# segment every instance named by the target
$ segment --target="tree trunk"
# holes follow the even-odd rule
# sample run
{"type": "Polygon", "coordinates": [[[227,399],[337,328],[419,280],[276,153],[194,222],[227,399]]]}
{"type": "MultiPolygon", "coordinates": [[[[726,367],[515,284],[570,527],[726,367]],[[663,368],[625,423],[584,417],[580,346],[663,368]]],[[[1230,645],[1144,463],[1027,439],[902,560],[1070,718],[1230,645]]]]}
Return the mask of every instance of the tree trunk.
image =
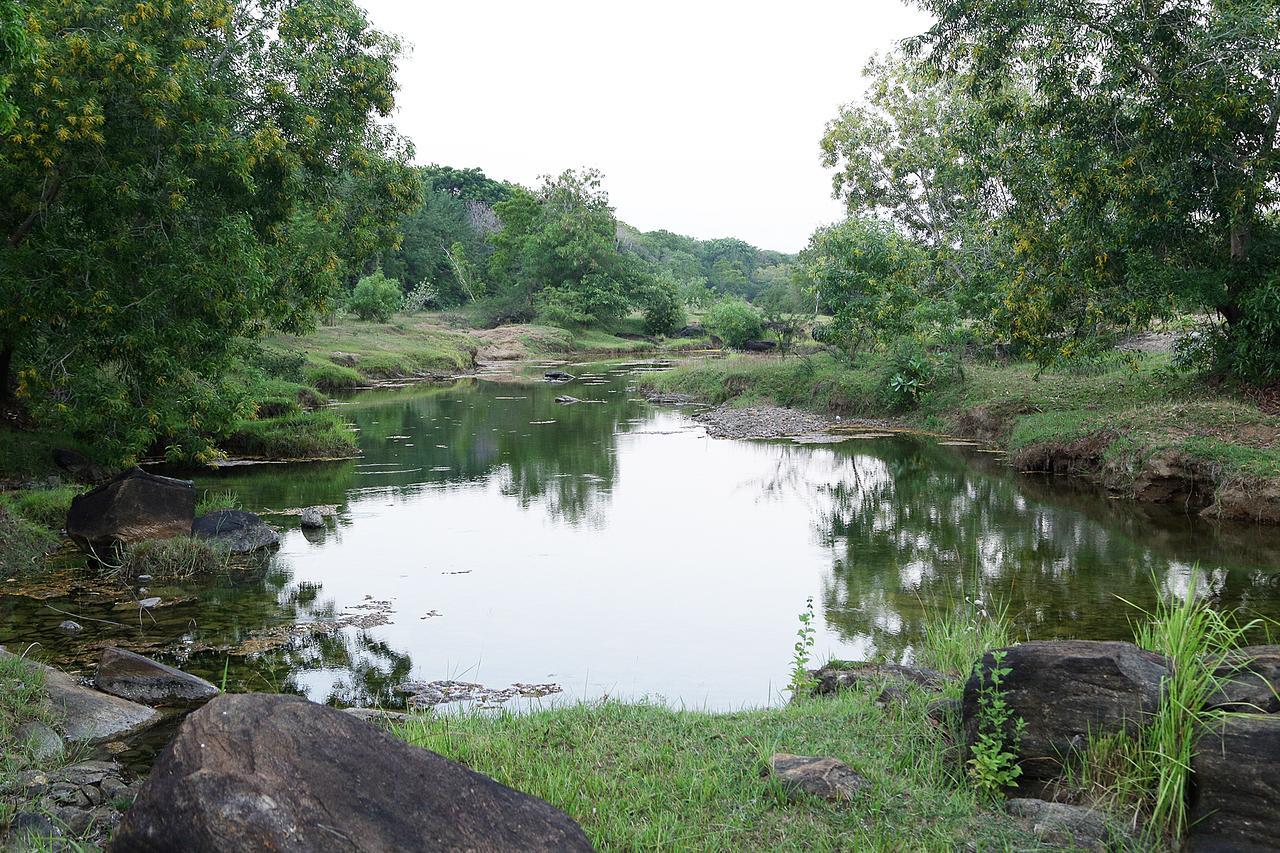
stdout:
{"type": "Polygon", "coordinates": [[[7,339],[0,347],[0,402],[11,402],[14,398],[12,392],[11,373],[14,347],[7,339]]]}
{"type": "Polygon", "coordinates": [[[1241,221],[1232,224],[1230,230],[1230,252],[1231,266],[1227,284],[1225,301],[1217,308],[1229,326],[1235,325],[1242,317],[1243,313],[1239,305],[1242,279],[1247,275],[1247,266],[1251,244],[1251,230],[1248,223],[1241,221]]]}

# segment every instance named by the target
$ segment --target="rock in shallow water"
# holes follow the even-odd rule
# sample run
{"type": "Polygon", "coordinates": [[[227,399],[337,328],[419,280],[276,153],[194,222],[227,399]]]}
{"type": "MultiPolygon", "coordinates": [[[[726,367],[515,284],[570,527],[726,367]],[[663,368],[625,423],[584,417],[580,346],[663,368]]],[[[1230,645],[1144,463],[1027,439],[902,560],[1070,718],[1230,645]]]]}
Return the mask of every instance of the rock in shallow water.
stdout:
{"type": "Polygon", "coordinates": [[[113,547],[119,543],[127,544],[149,539],[159,539],[190,534],[195,507],[195,493],[191,482],[153,475],[137,467],[120,474],[109,482],[73,499],[67,518],[66,527],[68,536],[87,553],[105,558],[113,547]]]}
{"type": "Polygon", "coordinates": [[[300,526],[304,529],[321,529],[325,527],[325,523],[324,518],[319,508],[315,507],[308,507],[301,512],[300,517],[300,526]]]}
{"type": "Polygon", "coordinates": [[[227,509],[214,511],[195,520],[191,527],[192,534],[198,538],[220,542],[226,545],[233,554],[243,554],[280,545],[279,534],[253,513],[241,510],[227,509]]]}
{"type": "Polygon", "coordinates": [[[220,695],[187,718],[159,759],[112,841],[111,851],[282,851],[503,850],[592,851],[585,834],[567,815],[537,798],[522,794],[431,752],[410,745],[340,711],[293,696],[257,694],[220,695]]]}
{"type": "Polygon", "coordinates": [[[108,648],[103,651],[96,676],[96,685],[102,691],[132,701],[153,704],[178,701],[185,702],[206,701],[219,693],[219,689],[206,680],[129,651],[116,648],[108,648]]]}

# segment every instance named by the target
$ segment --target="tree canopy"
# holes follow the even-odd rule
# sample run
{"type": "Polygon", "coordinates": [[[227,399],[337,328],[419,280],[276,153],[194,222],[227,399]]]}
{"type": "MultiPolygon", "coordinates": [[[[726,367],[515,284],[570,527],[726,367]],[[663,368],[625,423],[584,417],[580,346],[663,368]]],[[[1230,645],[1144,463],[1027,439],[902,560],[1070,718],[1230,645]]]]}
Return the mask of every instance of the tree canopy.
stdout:
{"type": "Polygon", "coordinates": [[[6,242],[0,261],[0,366],[19,370],[16,391],[43,413],[95,438],[118,457],[129,458],[164,438],[173,453],[198,457],[212,436],[248,403],[216,383],[233,338],[270,328],[305,329],[346,275],[395,237],[395,224],[418,200],[419,183],[407,165],[409,147],[379,121],[392,111],[397,41],[375,30],[352,0],[178,0],[158,4],[102,0],[38,0],[28,4],[27,34],[34,58],[16,74],[9,93],[18,111],[17,123],[0,141],[0,231],[6,242]]]}

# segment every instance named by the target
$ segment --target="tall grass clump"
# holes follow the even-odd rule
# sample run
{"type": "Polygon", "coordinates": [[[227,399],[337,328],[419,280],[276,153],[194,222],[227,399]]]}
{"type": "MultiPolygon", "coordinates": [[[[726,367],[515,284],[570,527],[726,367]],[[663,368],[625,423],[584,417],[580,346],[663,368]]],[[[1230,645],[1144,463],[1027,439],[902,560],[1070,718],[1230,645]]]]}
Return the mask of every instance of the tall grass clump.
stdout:
{"type": "Polygon", "coordinates": [[[976,594],[944,608],[935,610],[927,615],[924,621],[924,641],[916,651],[916,660],[921,664],[954,676],[967,677],[977,661],[990,651],[1011,646],[1015,641],[1015,633],[1007,604],[994,602],[989,605],[976,594]]]}
{"type": "Polygon", "coordinates": [[[45,557],[58,546],[58,538],[47,529],[14,514],[0,505],[0,567],[7,573],[38,570],[42,567],[45,557]]]}
{"type": "Polygon", "coordinates": [[[1116,733],[1091,737],[1081,762],[1069,772],[1068,781],[1074,789],[1114,811],[1124,812],[1135,827],[1144,823],[1148,836],[1176,840],[1184,836],[1189,826],[1189,794],[1192,761],[1200,735],[1224,717],[1223,711],[1206,709],[1224,681],[1215,671],[1227,671],[1236,651],[1247,643],[1246,636],[1259,624],[1256,620],[1241,624],[1235,613],[1218,611],[1196,593],[1198,572],[1191,572],[1185,593],[1160,595],[1154,611],[1139,610],[1144,617],[1133,626],[1135,644],[1166,657],[1170,674],[1163,679],[1160,709],[1138,734],[1116,733]]]}
{"type": "Polygon", "coordinates": [[[242,505],[237,494],[232,489],[218,491],[210,490],[205,490],[196,504],[195,515],[197,517],[219,510],[230,509],[241,509],[242,505]]]}
{"type": "Polygon", "coordinates": [[[110,571],[126,579],[133,579],[140,575],[148,575],[156,579],[169,580],[181,580],[198,575],[224,571],[229,567],[231,556],[229,549],[222,543],[184,536],[158,540],[147,540],[133,544],[119,551],[114,565],[109,566],[110,571]]]}

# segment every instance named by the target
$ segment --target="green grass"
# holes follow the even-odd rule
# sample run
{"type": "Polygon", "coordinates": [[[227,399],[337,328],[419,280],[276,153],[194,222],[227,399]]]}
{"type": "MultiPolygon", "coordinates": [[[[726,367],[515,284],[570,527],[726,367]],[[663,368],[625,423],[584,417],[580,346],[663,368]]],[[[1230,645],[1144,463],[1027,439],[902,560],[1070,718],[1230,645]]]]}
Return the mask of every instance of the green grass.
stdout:
{"type": "Polygon", "coordinates": [[[19,429],[0,423],[0,479],[10,479],[16,481],[39,479],[60,475],[60,471],[53,462],[53,450],[58,449],[76,450],[91,455],[88,448],[67,434],[19,429]]]}
{"type": "Polygon", "coordinates": [[[916,654],[918,663],[952,676],[960,683],[972,672],[974,666],[988,651],[1008,647],[1016,641],[1013,626],[1007,606],[994,602],[967,600],[930,613],[924,621],[924,638],[916,654]]]}
{"type": "Polygon", "coordinates": [[[263,420],[241,422],[232,434],[222,442],[222,447],[229,452],[245,456],[284,460],[295,459],[327,459],[353,456],[358,450],[355,437],[344,421],[333,412],[310,412],[263,420]]]}
{"type": "Polygon", "coordinates": [[[226,546],[219,543],[191,537],[182,536],[160,540],[146,540],[129,546],[121,553],[118,565],[110,567],[111,572],[127,579],[133,579],[140,575],[149,575],[153,578],[163,580],[182,580],[196,576],[225,571],[230,564],[231,556],[226,546]]]}
{"type": "Polygon", "coordinates": [[[0,506],[7,510],[13,515],[55,531],[61,530],[64,525],[72,500],[85,490],[79,486],[61,486],[60,487],[0,492],[0,506]]]}
{"type": "Polygon", "coordinates": [[[58,538],[47,528],[12,514],[6,509],[0,506],[0,571],[9,576],[38,571],[43,568],[45,556],[57,546],[58,538]]]}
{"type": "MultiPolygon", "coordinates": [[[[46,704],[42,702],[44,681],[43,671],[27,663],[20,656],[0,655],[0,791],[6,791],[19,774],[30,769],[54,769],[40,765],[29,746],[19,739],[17,729],[27,721],[53,722],[46,704]]],[[[15,814],[18,803],[12,796],[0,796],[0,837],[15,814]]]]}
{"type": "Polygon", "coordinates": [[[302,379],[307,383],[325,390],[338,390],[378,380],[416,377],[429,374],[465,372],[474,367],[475,345],[467,335],[443,328],[422,317],[399,316],[386,323],[368,322],[345,318],[333,325],[325,325],[304,336],[275,335],[263,341],[264,348],[277,355],[292,353],[301,354],[305,360],[302,379]],[[357,359],[354,367],[334,362],[334,353],[350,354],[357,359]]]}
{"type": "Polygon", "coordinates": [[[883,709],[876,705],[873,694],[850,690],[833,697],[794,703],[787,707],[719,714],[609,701],[520,714],[461,714],[428,716],[397,726],[398,735],[562,808],[580,824],[600,850],[909,850],[999,849],[1028,842],[1006,818],[991,812],[956,773],[946,733],[930,724],[924,711],[930,694],[911,688],[907,706],[883,709]],[[769,756],[778,752],[837,757],[872,783],[862,799],[846,805],[807,798],[792,802],[763,774],[769,756]]]}
{"type": "Polygon", "coordinates": [[[210,490],[205,490],[198,499],[194,513],[197,518],[214,511],[226,509],[240,509],[242,506],[238,496],[234,491],[229,489],[220,491],[210,490]]]}

